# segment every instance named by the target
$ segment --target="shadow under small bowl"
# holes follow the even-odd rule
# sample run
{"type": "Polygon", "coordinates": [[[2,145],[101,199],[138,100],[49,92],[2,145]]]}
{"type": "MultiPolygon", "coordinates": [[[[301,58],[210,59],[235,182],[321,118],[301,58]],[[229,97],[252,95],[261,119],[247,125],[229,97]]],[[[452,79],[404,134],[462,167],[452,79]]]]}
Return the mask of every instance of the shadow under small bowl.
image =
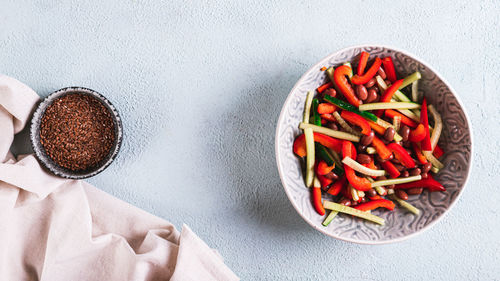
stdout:
{"type": "Polygon", "coordinates": [[[53,92],[40,103],[35,111],[31,122],[30,135],[31,143],[36,156],[43,166],[56,175],[64,178],[75,179],[82,179],[94,176],[106,169],[116,157],[120,149],[123,136],[123,131],[121,119],[117,111],[110,101],[96,91],[82,87],[67,87],[53,92]],[[98,100],[108,109],[112,116],[114,125],[115,141],[107,156],[97,165],[87,170],[74,171],[60,166],[51,159],[47,154],[44,147],[40,141],[40,131],[42,118],[47,108],[56,100],[68,94],[77,94],[90,95],[98,100]]]}
{"type": "MultiPolygon", "coordinates": [[[[310,68],[298,81],[290,93],[282,109],[277,126],[275,143],[277,166],[285,192],[292,204],[301,217],[315,229],[329,236],[346,241],[363,244],[382,244],[404,240],[423,232],[437,223],[453,206],[459,197],[467,181],[473,159],[473,146],[471,126],[463,105],[458,96],[449,84],[428,64],[405,51],[383,46],[365,45],[343,49],[329,55],[310,68]],[[338,216],[326,227],[321,224],[324,218],[316,213],[310,201],[310,191],[305,187],[300,160],[293,154],[292,148],[294,140],[301,132],[298,127],[303,117],[304,104],[307,92],[315,89],[327,81],[326,72],[320,70],[322,66],[336,66],[348,61],[355,63],[362,50],[370,53],[372,57],[392,57],[399,79],[417,71],[423,75],[419,83],[419,89],[442,116],[444,127],[438,144],[445,152],[441,159],[445,167],[434,177],[446,187],[447,192],[424,192],[419,196],[411,196],[408,202],[420,209],[420,215],[417,216],[398,206],[394,211],[376,210],[372,213],[385,219],[385,225],[381,226],[342,214],[338,216]]],[[[323,195],[324,199],[333,200],[327,195],[323,195]]]]}

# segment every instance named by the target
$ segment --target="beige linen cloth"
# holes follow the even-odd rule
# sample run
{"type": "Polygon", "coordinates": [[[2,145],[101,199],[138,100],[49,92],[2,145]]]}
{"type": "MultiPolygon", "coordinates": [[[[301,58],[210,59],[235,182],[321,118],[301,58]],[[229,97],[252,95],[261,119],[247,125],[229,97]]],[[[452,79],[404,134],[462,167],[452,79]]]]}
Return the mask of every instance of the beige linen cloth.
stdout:
{"type": "Polygon", "coordinates": [[[222,258],[185,225],[179,233],[172,224],[124,202],[83,181],[62,179],[46,173],[32,155],[19,156],[17,160],[9,150],[14,137],[26,124],[33,108],[39,99],[38,95],[27,86],[12,78],[0,75],[0,182],[0,280],[65,280],[211,280],[238,280],[237,276],[224,264],[222,258]]]}

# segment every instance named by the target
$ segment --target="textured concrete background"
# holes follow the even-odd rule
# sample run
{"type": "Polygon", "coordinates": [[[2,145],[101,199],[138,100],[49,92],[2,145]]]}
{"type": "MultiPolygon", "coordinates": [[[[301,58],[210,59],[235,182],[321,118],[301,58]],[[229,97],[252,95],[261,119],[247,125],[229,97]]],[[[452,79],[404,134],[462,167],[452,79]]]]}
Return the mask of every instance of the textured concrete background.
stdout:
{"type": "MultiPolygon", "coordinates": [[[[76,85],[86,86],[101,92],[115,104],[123,116],[126,133],[123,148],[116,162],[90,182],[116,196],[170,221],[179,227],[185,222],[211,246],[219,250],[230,267],[245,280],[270,280],[285,279],[308,280],[460,280],[500,280],[500,234],[498,174],[500,170],[500,28],[500,2],[496,1],[365,1],[260,1],[93,1],[52,1],[0,0],[0,72],[15,77],[31,86],[42,96],[62,87],[76,85]],[[281,106],[296,80],[316,61],[337,49],[361,43],[385,44],[408,50],[428,62],[446,77],[460,95],[472,120],[474,132],[475,162],[467,188],[451,213],[433,228],[420,236],[398,244],[379,246],[361,246],[338,241],[315,232],[296,213],[284,194],[278,176],[274,156],[274,130],[281,106]]],[[[27,151],[27,136],[23,134],[17,138],[16,150],[27,151]]]]}

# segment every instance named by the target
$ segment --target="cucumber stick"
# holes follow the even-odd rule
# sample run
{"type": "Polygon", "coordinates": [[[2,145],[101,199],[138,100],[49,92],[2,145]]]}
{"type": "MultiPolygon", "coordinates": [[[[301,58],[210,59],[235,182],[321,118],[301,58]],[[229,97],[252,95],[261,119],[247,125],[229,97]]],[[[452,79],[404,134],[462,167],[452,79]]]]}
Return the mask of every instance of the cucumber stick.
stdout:
{"type": "Polygon", "coordinates": [[[360,141],[360,137],[344,132],[340,131],[336,131],[328,128],[318,126],[311,124],[304,123],[300,123],[299,128],[304,129],[309,128],[313,130],[315,132],[330,136],[335,138],[347,140],[355,142],[359,142],[360,141]]]}
{"type": "Polygon", "coordinates": [[[324,160],[328,166],[336,165],[335,166],[333,171],[339,176],[341,176],[345,173],[341,165],[337,164],[333,156],[329,153],[328,149],[319,143],[315,143],[316,151],[318,158],[324,160]]]}
{"type": "Polygon", "coordinates": [[[317,126],[321,126],[321,119],[320,115],[317,110],[319,104],[319,100],[316,98],[315,97],[312,101],[312,108],[311,106],[312,112],[312,121],[311,123],[317,126]]]}
{"type": "Polygon", "coordinates": [[[325,95],[324,99],[328,102],[333,104],[345,110],[347,110],[355,113],[369,120],[376,122],[378,118],[373,114],[369,112],[364,112],[359,110],[354,106],[346,102],[330,96],[329,95],[325,95]]]}
{"type": "Polygon", "coordinates": [[[399,184],[411,182],[421,180],[421,175],[416,175],[418,176],[412,176],[404,178],[399,178],[383,180],[376,181],[371,183],[371,187],[385,186],[395,184],[399,184]]]}
{"type": "MultiPolygon", "coordinates": [[[[314,138],[313,130],[310,128],[305,128],[304,131],[306,146],[306,150],[307,154],[306,159],[306,177],[305,182],[307,187],[312,187],[313,183],[314,175],[315,155],[314,138]]],[[[309,91],[306,98],[303,120],[304,123],[309,123],[310,112],[313,98],[315,92],[309,91]]]]}
{"type": "Polygon", "coordinates": [[[389,197],[390,199],[398,202],[398,204],[412,213],[416,215],[418,215],[420,214],[420,210],[409,203],[399,198],[393,194],[389,195],[389,197]]]}
{"type": "Polygon", "coordinates": [[[322,224],[324,226],[328,226],[335,217],[337,216],[338,212],[339,211],[333,211],[333,209],[325,219],[322,224]]]}
{"type": "Polygon", "coordinates": [[[370,213],[362,211],[336,203],[326,200],[324,200],[323,205],[325,209],[329,209],[330,210],[348,214],[362,218],[376,223],[382,225],[384,225],[385,222],[383,218],[373,215],[370,213]]]}
{"type": "Polygon", "coordinates": [[[421,79],[421,73],[417,71],[409,75],[405,78],[404,79],[402,85],[398,88],[401,89],[402,89],[411,84],[421,79]]]}

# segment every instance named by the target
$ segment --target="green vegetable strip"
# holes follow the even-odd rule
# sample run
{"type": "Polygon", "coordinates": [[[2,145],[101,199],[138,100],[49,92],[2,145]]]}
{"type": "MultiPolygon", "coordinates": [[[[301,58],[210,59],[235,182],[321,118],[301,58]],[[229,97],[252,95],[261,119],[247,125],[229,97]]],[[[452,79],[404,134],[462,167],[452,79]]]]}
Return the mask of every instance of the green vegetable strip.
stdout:
{"type": "Polygon", "coordinates": [[[398,202],[398,204],[406,209],[412,213],[416,215],[418,215],[420,214],[420,210],[409,203],[399,198],[393,194],[389,196],[390,199],[398,202]]]}
{"type": "Polygon", "coordinates": [[[344,170],[341,163],[340,158],[337,152],[334,151],[328,148],[326,148],[329,153],[329,155],[331,155],[335,163],[335,165],[334,172],[338,175],[340,176],[344,174],[344,170]]]}
{"type": "Polygon", "coordinates": [[[319,104],[319,100],[316,98],[314,98],[312,102],[312,107],[313,115],[312,124],[319,126],[321,126],[321,119],[320,115],[317,111],[317,109],[319,104]]]}
{"type": "Polygon", "coordinates": [[[416,81],[412,84],[412,98],[413,102],[418,102],[418,80],[416,81]]]}
{"type": "Polygon", "coordinates": [[[316,150],[317,153],[319,158],[325,161],[328,166],[331,166],[335,164],[335,162],[331,156],[329,154],[324,146],[319,143],[316,142],[315,144],[316,150]]]}
{"type": "Polygon", "coordinates": [[[435,173],[435,174],[439,173],[440,169],[434,166],[431,167],[431,172],[435,173]]]}
{"type": "Polygon", "coordinates": [[[328,226],[335,217],[337,216],[338,212],[339,211],[333,211],[333,209],[325,219],[322,224],[324,226],[328,226]]]}
{"type": "MultiPolygon", "coordinates": [[[[407,97],[401,91],[397,90],[393,96],[397,99],[395,100],[391,100],[391,102],[394,101],[398,100],[402,102],[411,102],[411,100],[407,97]]],[[[377,83],[381,91],[382,92],[386,90],[387,86],[384,80],[378,75],[377,74],[376,79],[377,83]]],[[[404,110],[406,112],[402,112],[404,111],[402,110],[397,110],[404,114],[413,119],[412,117],[413,116],[408,115],[408,110],[404,110]]],[[[420,111],[418,109],[414,109],[413,111],[414,115],[420,116],[419,115],[420,111]]],[[[415,121],[419,122],[419,119],[414,119],[415,121]]]]}
{"type": "Polygon", "coordinates": [[[411,84],[421,79],[421,73],[417,71],[412,74],[407,76],[404,80],[402,84],[399,89],[402,89],[411,84]]]}
{"type": "Polygon", "coordinates": [[[411,109],[420,108],[421,106],[422,105],[416,103],[410,102],[380,102],[376,103],[371,103],[363,104],[359,106],[359,110],[364,111],[370,110],[389,109],[411,109]]]}
{"type": "Polygon", "coordinates": [[[432,105],[430,105],[428,109],[432,116],[433,116],[435,129],[434,129],[432,133],[431,140],[432,151],[423,151],[423,155],[432,163],[432,165],[439,169],[440,169],[444,168],[444,164],[439,161],[432,153],[432,152],[436,146],[440,137],[442,129],[443,126],[442,121],[440,114],[436,111],[432,105]]]}
{"type": "Polygon", "coordinates": [[[383,218],[373,215],[367,212],[365,212],[343,205],[326,200],[324,200],[323,204],[325,209],[327,209],[351,215],[365,219],[381,225],[384,225],[385,222],[383,218]]]}
{"type": "Polygon", "coordinates": [[[349,75],[348,74],[349,80],[351,79],[353,75],[352,66],[350,62],[346,62],[342,65],[349,66],[347,67],[351,68],[351,71],[349,75]]]}
{"type": "MultiPolygon", "coordinates": [[[[306,150],[307,154],[306,159],[306,183],[305,181],[307,187],[311,187],[313,184],[314,174],[315,154],[314,139],[313,130],[310,128],[305,128],[304,131],[306,146],[306,150]]],[[[306,100],[303,119],[304,123],[309,123],[310,110],[311,108],[314,93],[311,90],[307,95],[306,100]]]]}
{"type": "Polygon", "coordinates": [[[403,178],[399,178],[383,180],[372,182],[371,185],[373,187],[381,186],[385,186],[395,184],[399,184],[416,181],[421,180],[421,175],[416,175],[418,176],[414,176],[403,178]]]}
{"type": "Polygon", "coordinates": [[[324,99],[328,102],[329,102],[345,110],[347,110],[355,113],[369,120],[376,122],[378,118],[373,114],[369,112],[364,112],[359,110],[354,106],[348,103],[333,97],[326,95],[325,95],[324,99]]]}
{"type": "Polygon", "coordinates": [[[360,138],[360,137],[354,135],[339,131],[332,130],[324,127],[321,127],[310,124],[302,123],[300,123],[299,128],[304,129],[309,128],[313,130],[315,132],[324,134],[335,138],[347,140],[355,142],[359,142],[360,138]]]}
{"type": "Polygon", "coordinates": [[[326,71],[327,75],[332,83],[334,83],[334,69],[333,67],[329,67],[326,71]]]}

